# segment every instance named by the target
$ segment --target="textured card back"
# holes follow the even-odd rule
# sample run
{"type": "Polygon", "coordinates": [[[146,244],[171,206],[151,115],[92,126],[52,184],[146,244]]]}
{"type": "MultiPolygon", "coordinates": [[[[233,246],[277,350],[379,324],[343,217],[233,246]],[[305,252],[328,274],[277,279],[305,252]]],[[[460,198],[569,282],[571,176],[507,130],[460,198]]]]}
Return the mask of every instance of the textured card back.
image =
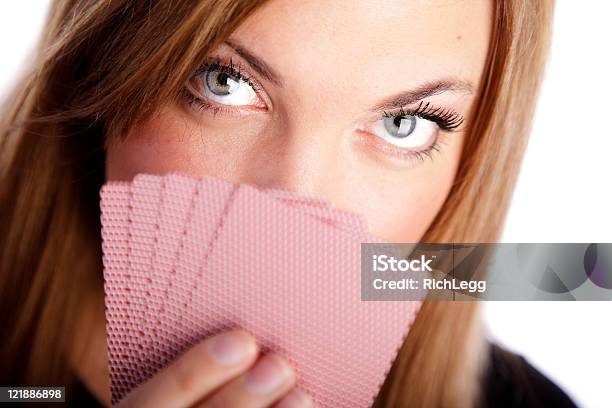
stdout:
{"type": "Polygon", "coordinates": [[[176,279],[176,264],[178,256],[193,208],[199,182],[196,178],[173,174],[163,177],[159,208],[159,219],[156,225],[156,235],[154,239],[154,245],[151,268],[147,281],[147,295],[150,303],[145,317],[146,333],[143,346],[147,359],[157,361],[157,343],[166,340],[162,338],[164,333],[159,333],[158,329],[166,307],[171,307],[167,302],[170,291],[175,289],[176,279]]]}
{"type": "Polygon", "coordinates": [[[149,365],[145,358],[145,349],[142,341],[148,334],[145,326],[148,309],[152,302],[149,298],[150,294],[147,290],[150,283],[151,264],[159,220],[159,208],[161,197],[163,179],[159,176],[143,175],[137,175],[131,184],[130,205],[128,219],[128,259],[131,278],[127,282],[130,295],[129,302],[131,312],[130,316],[138,329],[137,335],[141,338],[136,355],[137,375],[141,382],[147,378],[144,369],[149,365]]]}
{"type": "Polygon", "coordinates": [[[131,298],[128,281],[132,278],[128,260],[129,233],[130,183],[112,183],[104,186],[101,191],[101,212],[105,299],[107,328],[107,340],[112,396],[123,395],[128,392],[139,379],[138,366],[135,362],[139,339],[137,323],[130,317],[131,312],[129,302],[131,298]]]}

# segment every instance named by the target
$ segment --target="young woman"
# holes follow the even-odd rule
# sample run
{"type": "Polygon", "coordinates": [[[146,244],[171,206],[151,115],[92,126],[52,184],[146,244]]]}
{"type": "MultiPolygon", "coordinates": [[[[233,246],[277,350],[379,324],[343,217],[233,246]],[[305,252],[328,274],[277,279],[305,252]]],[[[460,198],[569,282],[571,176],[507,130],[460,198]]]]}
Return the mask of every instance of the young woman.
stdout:
{"type": "MultiPolygon", "coordinates": [[[[33,69],[16,88],[3,113],[0,137],[0,271],[1,350],[0,385],[68,385],[67,398],[76,403],[84,395],[107,406],[110,400],[105,345],[98,193],[104,180],[130,180],[136,173],[211,175],[238,182],[288,189],[324,197],[340,208],[364,214],[372,233],[394,242],[494,242],[498,237],[524,149],[548,46],[552,2],[535,0],[384,1],[192,0],[177,1],[74,0],[53,2],[33,69]]],[[[499,406],[511,396],[519,406],[571,402],[551,383],[516,356],[488,346],[481,331],[476,302],[425,302],[375,403],[379,406],[432,407],[499,406]]],[[[122,406],[309,406],[310,398],[294,388],[295,375],[282,357],[260,354],[252,337],[237,331],[206,339],[121,402],[122,406]]]]}

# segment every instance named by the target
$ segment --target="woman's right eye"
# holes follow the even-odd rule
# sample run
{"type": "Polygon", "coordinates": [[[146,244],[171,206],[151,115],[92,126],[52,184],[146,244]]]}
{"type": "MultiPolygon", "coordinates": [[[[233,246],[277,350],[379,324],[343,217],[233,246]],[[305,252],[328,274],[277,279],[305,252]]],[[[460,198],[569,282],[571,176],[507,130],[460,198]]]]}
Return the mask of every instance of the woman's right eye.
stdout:
{"type": "Polygon", "coordinates": [[[242,107],[266,108],[266,105],[251,84],[250,81],[238,72],[231,66],[216,65],[214,66],[206,66],[197,72],[187,83],[187,88],[194,97],[203,101],[213,102],[217,104],[229,106],[242,107]]]}

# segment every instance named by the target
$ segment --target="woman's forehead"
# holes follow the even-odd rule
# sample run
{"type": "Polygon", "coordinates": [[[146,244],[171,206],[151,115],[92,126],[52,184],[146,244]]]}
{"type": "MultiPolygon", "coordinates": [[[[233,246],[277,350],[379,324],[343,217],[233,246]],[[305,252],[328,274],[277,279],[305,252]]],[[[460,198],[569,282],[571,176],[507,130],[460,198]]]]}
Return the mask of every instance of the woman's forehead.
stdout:
{"type": "Polygon", "coordinates": [[[291,84],[307,83],[310,88],[333,85],[336,91],[343,86],[356,91],[355,83],[368,84],[370,94],[378,92],[383,95],[396,91],[397,86],[410,87],[450,76],[478,83],[487,53],[491,21],[492,6],[490,0],[375,0],[312,0],[308,1],[272,0],[263,5],[238,28],[231,38],[260,57],[291,84]]]}

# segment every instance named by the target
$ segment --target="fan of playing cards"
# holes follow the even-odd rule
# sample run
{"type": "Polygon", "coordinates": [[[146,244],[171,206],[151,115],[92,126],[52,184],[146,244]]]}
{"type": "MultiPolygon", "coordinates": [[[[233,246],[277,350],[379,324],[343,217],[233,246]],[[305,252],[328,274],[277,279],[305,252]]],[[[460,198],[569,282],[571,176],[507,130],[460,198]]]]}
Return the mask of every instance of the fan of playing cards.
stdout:
{"type": "Polygon", "coordinates": [[[282,190],[262,189],[208,177],[196,178],[173,174],[164,176],[139,175],[131,182],[109,182],[101,190],[102,231],[108,347],[113,402],[117,402],[132,389],[148,379],[187,349],[207,337],[229,329],[241,328],[253,333],[264,351],[273,351],[287,358],[296,370],[299,387],[311,396],[318,407],[365,407],[371,405],[420,306],[418,302],[361,302],[360,271],[360,243],[381,242],[368,234],[366,226],[359,216],[335,208],[326,201],[282,190]]]}

